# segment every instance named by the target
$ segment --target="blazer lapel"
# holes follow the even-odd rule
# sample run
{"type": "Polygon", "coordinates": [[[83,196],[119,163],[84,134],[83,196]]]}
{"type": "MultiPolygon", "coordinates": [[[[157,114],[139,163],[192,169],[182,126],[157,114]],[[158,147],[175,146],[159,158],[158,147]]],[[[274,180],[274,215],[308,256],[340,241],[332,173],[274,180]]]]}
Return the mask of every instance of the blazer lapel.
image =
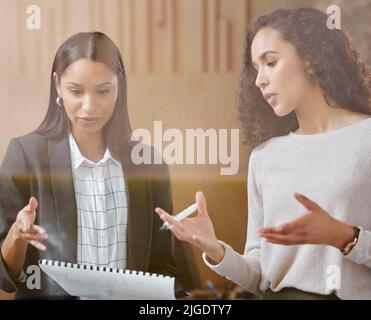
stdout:
{"type": "Polygon", "coordinates": [[[67,136],[60,140],[48,140],[48,152],[51,178],[51,182],[57,219],[58,229],[58,240],[59,244],[60,258],[62,261],[73,262],[77,262],[77,211],[75,194],[72,173],[68,138],[67,136]]]}
{"type": "Polygon", "coordinates": [[[153,217],[151,202],[152,204],[150,189],[145,166],[133,164],[129,154],[122,159],[122,162],[128,195],[128,215],[127,238],[127,269],[148,271],[149,261],[152,233],[152,221],[153,217]]]}

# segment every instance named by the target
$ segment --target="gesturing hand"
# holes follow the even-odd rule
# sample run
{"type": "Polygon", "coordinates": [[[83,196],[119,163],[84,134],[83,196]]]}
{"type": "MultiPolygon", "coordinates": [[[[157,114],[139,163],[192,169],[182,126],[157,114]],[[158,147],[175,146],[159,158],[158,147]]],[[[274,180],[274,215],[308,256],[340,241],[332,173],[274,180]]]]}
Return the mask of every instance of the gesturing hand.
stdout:
{"type": "Polygon", "coordinates": [[[306,244],[325,244],[334,246],[340,249],[350,240],[353,234],[352,227],[332,217],[316,203],[301,194],[295,193],[294,195],[295,199],[301,203],[307,210],[305,213],[298,218],[289,222],[276,227],[261,228],[259,231],[260,236],[266,238],[268,242],[285,245],[306,244]]]}
{"type": "Polygon", "coordinates": [[[194,218],[187,218],[181,221],[177,221],[170,215],[160,208],[156,208],[155,210],[159,215],[162,220],[169,223],[171,232],[180,240],[189,242],[205,252],[208,257],[217,262],[223,258],[224,254],[224,248],[218,241],[215,234],[214,227],[207,211],[206,202],[205,198],[202,192],[196,192],[196,201],[198,213],[194,218]]]}
{"type": "Polygon", "coordinates": [[[34,224],[36,217],[36,209],[38,205],[37,198],[31,197],[28,204],[22,210],[18,212],[16,220],[14,226],[17,239],[23,240],[32,245],[38,249],[44,251],[47,249],[45,245],[39,241],[47,239],[47,235],[45,230],[41,227],[34,224]]]}

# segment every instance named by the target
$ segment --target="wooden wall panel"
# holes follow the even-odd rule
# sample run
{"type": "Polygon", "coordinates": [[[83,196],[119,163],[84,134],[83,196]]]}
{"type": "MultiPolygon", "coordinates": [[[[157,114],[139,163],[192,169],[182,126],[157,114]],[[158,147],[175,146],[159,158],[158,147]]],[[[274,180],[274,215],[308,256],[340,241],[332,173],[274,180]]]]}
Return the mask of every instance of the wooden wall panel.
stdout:
{"type": "Polygon", "coordinates": [[[147,0],[135,0],[134,5],[133,15],[134,25],[134,32],[132,35],[135,40],[135,72],[138,73],[145,74],[149,72],[149,55],[151,54],[150,47],[150,34],[149,30],[150,18],[150,12],[147,0]]]}
{"type": "Polygon", "coordinates": [[[104,9],[104,17],[105,15],[104,24],[104,29],[106,34],[120,47],[121,45],[121,33],[122,25],[121,27],[122,19],[121,8],[119,0],[105,0],[104,3],[105,4],[104,9]]]}
{"type": "Polygon", "coordinates": [[[128,73],[137,74],[166,74],[171,73],[176,74],[193,73],[238,72],[243,48],[243,38],[247,23],[248,0],[81,0],[16,0],[18,1],[2,0],[2,5],[7,8],[8,36],[13,40],[2,44],[4,52],[9,55],[10,63],[0,70],[3,76],[10,70],[13,75],[26,77],[35,74],[46,74],[50,72],[50,56],[67,37],[77,32],[98,30],[109,34],[120,48],[124,57],[128,73]],[[42,23],[41,30],[30,30],[26,29],[27,8],[30,4],[40,6],[42,23]]]}
{"type": "Polygon", "coordinates": [[[186,1],[178,1],[177,11],[178,15],[177,24],[178,29],[177,33],[178,45],[177,49],[178,49],[177,55],[179,60],[179,73],[194,72],[202,72],[202,63],[203,61],[202,56],[204,48],[203,43],[203,36],[202,5],[203,2],[198,0],[190,0],[186,1]]]}
{"type": "Polygon", "coordinates": [[[134,73],[134,67],[135,63],[134,59],[135,47],[134,38],[132,35],[134,31],[133,18],[133,13],[132,15],[134,5],[132,0],[124,0],[120,2],[118,9],[121,9],[122,14],[120,18],[119,17],[120,23],[119,28],[120,40],[121,40],[118,44],[122,51],[122,55],[124,60],[124,64],[126,68],[127,73],[134,73]]]}

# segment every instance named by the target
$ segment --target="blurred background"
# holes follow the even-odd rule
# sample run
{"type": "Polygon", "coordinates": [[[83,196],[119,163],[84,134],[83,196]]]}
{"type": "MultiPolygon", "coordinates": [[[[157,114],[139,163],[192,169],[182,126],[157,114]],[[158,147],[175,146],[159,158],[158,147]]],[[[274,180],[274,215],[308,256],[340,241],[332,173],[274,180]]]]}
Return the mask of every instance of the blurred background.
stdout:
{"type": "MultiPolygon", "coordinates": [[[[262,0],[28,0],[0,0],[0,16],[2,28],[0,28],[0,159],[2,160],[10,138],[28,133],[39,125],[47,110],[52,61],[59,45],[74,33],[85,31],[100,31],[106,33],[120,47],[127,73],[129,114],[133,129],[145,128],[153,133],[153,121],[161,119],[164,132],[167,128],[179,128],[184,134],[186,128],[221,129],[240,128],[237,118],[237,96],[244,44],[244,35],[250,24],[260,15],[278,8],[315,7],[324,10],[333,3],[341,7],[341,25],[347,28],[363,58],[370,66],[371,38],[371,0],[338,1],[292,0],[267,1],[262,0]],[[27,9],[31,4],[40,7],[41,29],[27,29],[27,9]]],[[[221,165],[171,165],[171,172],[175,213],[193,203],[196,190],[204,190],[208,202],[208,209],[214,223],[218,237],[242,253],[246,238],[247,210],[246,180],[248,155],[243,145],[242,131],[239,144],[240,167],[237,174],[230,176],[220,176],[221,165]]],[[[206,288],[206,280],[211,280],[219,290],[229,285],[228,280],[215,274],[202,263],[200,251],[176,242],[176,257],[188,290],[206,288]]],[[[13,296],[0,291],[0,299],[8,299],[13,296]]]]}

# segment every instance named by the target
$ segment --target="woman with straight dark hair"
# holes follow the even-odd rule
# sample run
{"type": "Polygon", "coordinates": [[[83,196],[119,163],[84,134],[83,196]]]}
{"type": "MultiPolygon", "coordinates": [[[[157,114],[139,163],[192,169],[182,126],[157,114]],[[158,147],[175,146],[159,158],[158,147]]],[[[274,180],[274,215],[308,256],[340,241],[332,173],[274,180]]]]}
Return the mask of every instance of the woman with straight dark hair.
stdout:
{"type": "Polygon", "coordinates": [[[28,266],[37,265],[39,258],[98,266],[143,271],[176,276],[175,262],[173,256],[171,234],[158,232],[162,222],[154,212],[155,206],[162,206],[172,211],[172,199],[168,168],[164,165],[134,165],[130,157],[133,146],[127,106],[127,90],[125,70],[119,49],[107,36],[99,32],[77,33],[64,42],[56,52],[51,74],[49,107],[45,119],[34,132],[11,140],[0,170],[0,237],[1,241],[0,288],[8,292],[16,292],[15,298],[72,298],[49,277],[42,275],[40,288],[31,290],[27,285],[26,274],[28,266]]]}
{"type": "MultiPolygon", "coordinates": [[[[218,240],[206,208],[206,202],[202,193],[197,193],[198,216],[177,222],[162,209],[156,209],[161,218],[171,224],[171,229],[177,238],[189,242],[202,250],[204,261],[210,268],[264,299],[371,299],[371,167],[369,158],[371,153],[371,81],[369,69],[360,60],[345,31],[327,28],[327,14],[309,7],[289,10],[278,10],[258,18],[248,33],[240,89],[240,117],[244,126],[250,154],[248,177],[248,216],[247,239],[244,254],[239,254],[224,242],[218,240]]],[[[234,212],[225,212],[226,217],[234,212]]]]}

